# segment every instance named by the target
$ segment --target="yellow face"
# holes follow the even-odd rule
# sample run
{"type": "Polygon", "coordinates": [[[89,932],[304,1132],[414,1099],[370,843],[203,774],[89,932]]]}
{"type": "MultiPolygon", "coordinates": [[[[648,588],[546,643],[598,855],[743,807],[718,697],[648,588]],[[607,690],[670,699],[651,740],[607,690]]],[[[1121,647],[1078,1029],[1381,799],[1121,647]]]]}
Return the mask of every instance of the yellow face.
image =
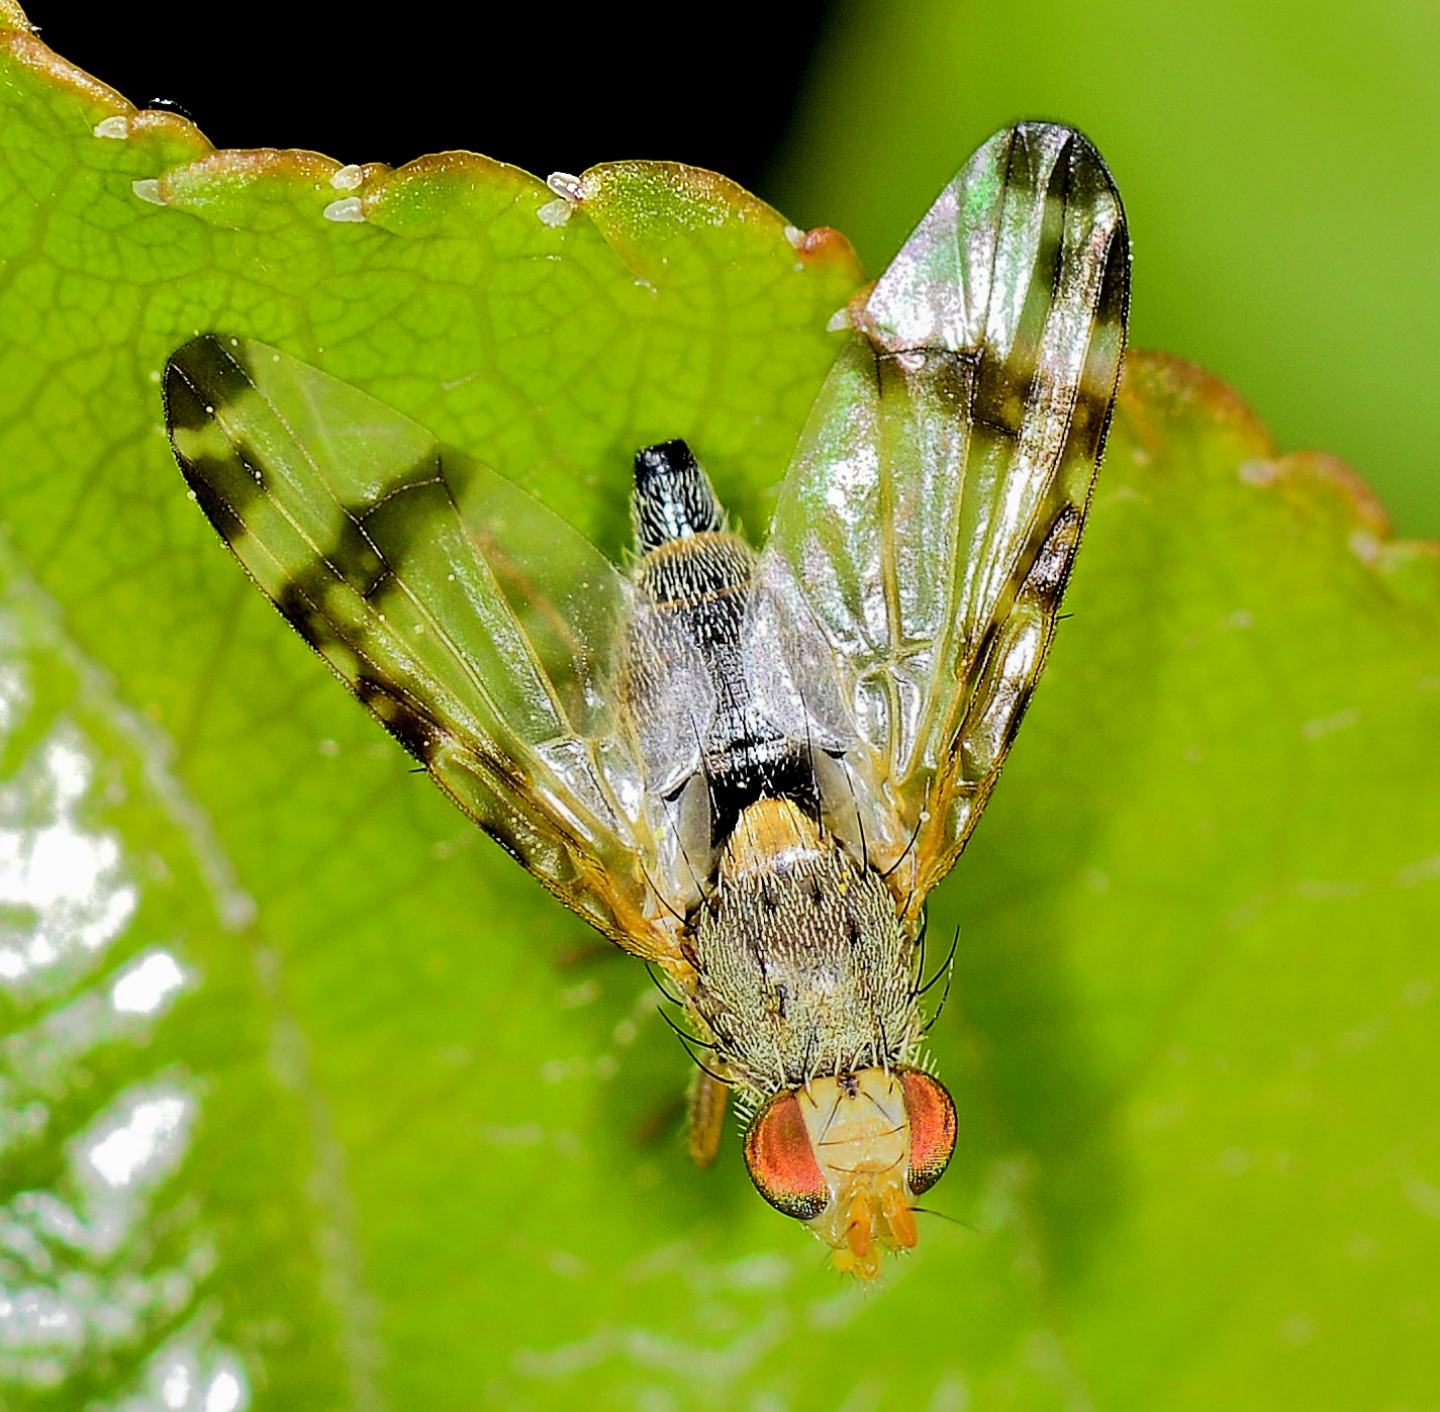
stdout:
{"type": "Polygon", "coordinates": [[[911,1248],[917,1240],[912,1200],[936,1182],[950,1159],[956,1135],[955,1106],[937,1079],[919,1070],[874,1068],[816,1079],[803,1088],[778,1092],[759,1113],[746,1135],[745,1154],[750,1175],[761,1194],[782,1212],[805,1221],[833,1250],[838,1269],[869,1279],[877,1276],[884,1251],[911,1248]]]}

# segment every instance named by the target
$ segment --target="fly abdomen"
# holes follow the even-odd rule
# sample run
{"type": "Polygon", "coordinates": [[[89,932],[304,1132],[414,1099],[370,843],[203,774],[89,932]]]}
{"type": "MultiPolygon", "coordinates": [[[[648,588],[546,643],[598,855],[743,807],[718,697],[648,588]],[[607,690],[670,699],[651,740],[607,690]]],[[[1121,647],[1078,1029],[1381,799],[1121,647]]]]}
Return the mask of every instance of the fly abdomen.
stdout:
{"type": "MultiPolygon", "coordinates": [[[[710,713],[698,740],[710,794],[712,842],[718,845],[727,837],[742,810],[758,797],[787,796],[813,810],[816,801],[811,767],[803,749],[777,731],[756,707],[746,673],[741,645],[755,555],[739,537],[725,532],[706,532],[683,539],[668,541],[646,555],[638,567],[637,584],[646,600],[698,655],[709,682],[710,713]]],[[[659,679],[650,687],[651,710],[666,712],[686,709],[685,693],[672,689],[663,660],[657,663],[659,679]]]]}
{"type": "Polygon", "coordinates": [[[634,457],[635,484],[632,503],[638,549],[645,554],[667,543],[701,534],[724,531],[725,513],[705,473],[685,441],[677,439],[639,450],[634,457]]]}
{"type": "Polygon", "coordinates": [[[634,576],[645,611],[632,623],[626,689],[648,738],[647,762],[667,797],[685,787],[686,780],[667,767],[667,757],[694,748],[694,771],[703,772],[708,791],[710,844],[722,845],[745,807],[760,797],[788,797],[813,814],[819,805],[807,750],[778,731],[754,702],[742,645],[757,554],[739,535],[725,530],[725,513],[702,467],[684,442],[676,439],[636,453],[633,505],[639,561],[634,576]],[[671,718],[671,730],[657,724],[658,717],[671,718]]]}

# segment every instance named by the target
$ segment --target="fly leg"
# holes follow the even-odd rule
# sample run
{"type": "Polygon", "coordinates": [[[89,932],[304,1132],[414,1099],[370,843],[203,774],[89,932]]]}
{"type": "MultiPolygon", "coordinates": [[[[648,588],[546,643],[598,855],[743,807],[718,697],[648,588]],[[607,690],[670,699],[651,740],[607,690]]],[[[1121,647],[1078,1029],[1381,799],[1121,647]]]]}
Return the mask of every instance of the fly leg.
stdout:
{"type": "Polygon", "coordinates": [[[728,1102],[728,1085],[708,1072],[696,1069],[687,1094],[687,1127],[689,1152],[693,1161],[700,1167],[707,1167],[714,1162],[722,1139],[728,1102]]]}

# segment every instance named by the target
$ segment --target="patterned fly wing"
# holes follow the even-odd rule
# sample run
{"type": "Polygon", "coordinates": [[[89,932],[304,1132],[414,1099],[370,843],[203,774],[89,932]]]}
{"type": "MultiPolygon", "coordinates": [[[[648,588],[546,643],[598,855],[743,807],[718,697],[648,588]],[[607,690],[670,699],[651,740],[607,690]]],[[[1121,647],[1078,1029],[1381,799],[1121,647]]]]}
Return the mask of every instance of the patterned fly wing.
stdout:
{"type": "Polygon", "coordinates": [[[612,718],[614,655],[629,606],[630,586],[585,538],[504,478],[439,448],[426,430],[376,399],[292,357],[252,340],[206,333],[177,350],[166,367],[165,394],[169,433],[188,482],[215,527],[280,611],[457,804],[565,902],[622,947],[659,960],[676,955],[672,917],[655,869],[655,835],[632,754],[612,718]]]}
{"type": "Polygon", "coordinates": [[[857,812],[864,843],[912,914],[958,856],[992,788],[1044,662],[1104,443],[1121,365],[1126,327],[1130,254],[1122,203],[1097,152],[1080,134],[1060,126],[1024,123],[987,141],[946,189],[850,319],[861,337],[842,355],[821,393],[784,484],[759,576],[752,675],[789,733],[802,707],[808,733],[845,769],[827,804],[838,830],[857,812]]]}

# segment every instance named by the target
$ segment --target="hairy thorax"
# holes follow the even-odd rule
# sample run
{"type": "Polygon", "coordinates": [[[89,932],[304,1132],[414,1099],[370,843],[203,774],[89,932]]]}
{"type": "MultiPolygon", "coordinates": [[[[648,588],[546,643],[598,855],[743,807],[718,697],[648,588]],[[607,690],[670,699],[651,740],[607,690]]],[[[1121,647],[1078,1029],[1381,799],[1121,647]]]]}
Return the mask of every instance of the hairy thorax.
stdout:
{"type": "Polygon", "coordinates": [[[805,1085],[815,1077],[898,1063],[911,1047],[916,1028],[912,942],[899,923],[892,894],[878,875],[857,861],[793,802],[771,798],[746,807],[723,849],[714,889],[694,920],[693,941],[699,985],[697,1008],[716,1040],[716,1055],[745,1086],[764,1094],[805,1085]]]}

